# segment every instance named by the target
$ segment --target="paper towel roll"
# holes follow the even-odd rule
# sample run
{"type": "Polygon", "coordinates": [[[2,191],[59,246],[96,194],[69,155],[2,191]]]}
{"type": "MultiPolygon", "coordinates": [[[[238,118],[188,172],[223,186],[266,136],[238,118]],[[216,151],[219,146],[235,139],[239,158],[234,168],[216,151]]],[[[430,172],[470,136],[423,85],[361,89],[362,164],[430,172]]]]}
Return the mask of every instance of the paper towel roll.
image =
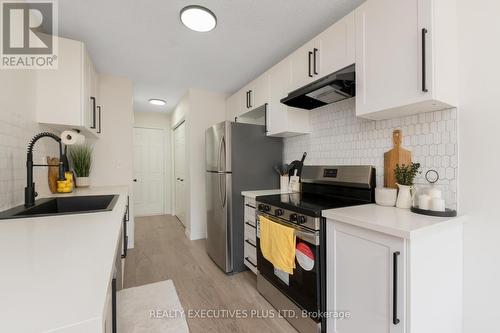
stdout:
{"type": "Polygon", "coordinates": [[[82,144],[85,142],[85,138],[83,135],[76,132],[75,131],[67,130],[68,131],[63,131],[61,135],[61,141],[66,145],[73,145],[82,144]]]}

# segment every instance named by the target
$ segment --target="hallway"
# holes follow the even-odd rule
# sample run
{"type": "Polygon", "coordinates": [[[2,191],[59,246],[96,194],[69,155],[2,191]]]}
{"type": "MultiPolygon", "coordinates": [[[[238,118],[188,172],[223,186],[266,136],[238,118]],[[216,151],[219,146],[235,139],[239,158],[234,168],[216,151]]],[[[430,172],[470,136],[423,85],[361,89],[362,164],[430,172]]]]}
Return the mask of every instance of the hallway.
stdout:
{"type": "Polygon", "coordinates": [[[185,237],[183,228],[179,221],[172,215],[159,216],[136,218],[135,233],[135,248],[130,250],[127,259],[125,268],[124,287],[128,288],[169,279],[173,281],[178,293],[182,305],[186,313],[190,310],[243,310],[250,316],[253,310],[258,312],[262,318],[210,318],[200,318],[195,314],[194,318],[188,316],[187,321],[191,333],[206,332],[257,332],[261,333],[274,332],[296,332],[284,318],[263,318],[273,310],[272,306],[257,292],[255,275],[249,271],[230,276],[224,275],[205,253],[205,240],[190,241],[185,237]]]}

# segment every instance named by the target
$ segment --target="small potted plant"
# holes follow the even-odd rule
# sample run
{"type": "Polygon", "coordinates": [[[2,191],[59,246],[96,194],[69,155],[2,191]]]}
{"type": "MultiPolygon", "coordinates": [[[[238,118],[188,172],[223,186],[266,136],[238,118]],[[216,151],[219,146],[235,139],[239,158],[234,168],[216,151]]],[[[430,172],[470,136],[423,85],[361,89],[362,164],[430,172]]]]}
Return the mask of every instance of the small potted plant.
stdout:
{"type": "Polygon", "coordinates": [[[87,145],[76,145],[70,147],[70,156],[72,161],[73,169],[76,175],[76,187],[88,187],[90,183],[90,179],[89,178],[91,170],[92,164],[92,156],[93,150],[91,146],[87,145]]]}
{"type": "Polygon", "coordinates": [[[420,167],[420,163],[412,163],[409,165],[404,164],[400,166],[399,164],[396,165],[396,169],[394,170],[397,183],[395,184],[399,187],[399,191],[396,203],[396,207],[401,208],[407,209],[411,207],[412,201],[412,196],[411,191],[413,188],[415,178],[417,174],[422,173],[419,171],[420,167]]]}

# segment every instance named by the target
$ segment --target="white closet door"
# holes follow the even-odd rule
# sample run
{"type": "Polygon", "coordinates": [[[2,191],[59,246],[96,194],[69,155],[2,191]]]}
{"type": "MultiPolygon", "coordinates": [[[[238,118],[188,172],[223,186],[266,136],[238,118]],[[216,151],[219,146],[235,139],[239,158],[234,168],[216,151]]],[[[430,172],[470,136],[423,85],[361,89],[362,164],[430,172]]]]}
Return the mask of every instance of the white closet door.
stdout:
{"type": "Polygon", "coordinates": [[[174,170],[175,192],[174,199],[175,197],[175,214],[184,226],[186,225],[186,204],[185,206],[186,198],[186,159],[185,127],[185,123],[181,123],[174,131],[174,170]]]}
{"type": "Polygon", "coordinates": [[[164,214],[165,194],[165,135],[164,131],[159,129],[139,128],[134,128],[134,179],[138,179],[134,184],[134,200],[135,216],[142,216],[159,215],[164,214]]]}

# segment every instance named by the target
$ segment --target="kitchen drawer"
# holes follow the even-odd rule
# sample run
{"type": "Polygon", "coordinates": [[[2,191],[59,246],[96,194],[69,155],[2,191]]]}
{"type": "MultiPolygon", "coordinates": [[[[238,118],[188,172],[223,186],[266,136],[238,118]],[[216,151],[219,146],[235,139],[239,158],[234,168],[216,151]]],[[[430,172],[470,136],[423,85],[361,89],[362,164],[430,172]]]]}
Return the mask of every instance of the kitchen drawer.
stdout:
{"type": "Polygon", "coordinates": [[[256,247],[251,244],[255,244],[255,241],[251,240],[248,240],[248,242],[245,238],[244,251],[245,257],[249,257],[255,260],[256,263],[257,254],[256,256],[256,247]]]}
{"type": "Polygon", "coordinates": [[[247,197],[245,197],[245,202],[244,200],[245,206],[250,206],[255,209],[256,207],[256,202],[255,198],[247,197]]]}
{"type": "Polygon", "coordinates": [[[256,238],[256,228],[254,227],[249,225],[250,222],[245,222],[245,226],[244,239],[248,239],[254,243],[252,244],[255,244],[256,238]]]}
{"type": "Polygon", "coordinates": [[[256,248],[245,241],[244,250],[244,258],[245,258],[244,262],[246,266],[256,274],[257,272],[257,261],[256,248]]]}
{"type": "Polygon", "coordinates": [[[255,209],[245,205],[244,210],[244,218],[245,222],[249,222],[253,224],[255,224],[255,219],[256,221],[255,214],[255,209]]]}
{"type": "Polygon", "coordinates": [[[257,260],[249,257],[245,257],[245,258],[244,262],[247,267],[255,274],[257,274],[257,260]]]}

